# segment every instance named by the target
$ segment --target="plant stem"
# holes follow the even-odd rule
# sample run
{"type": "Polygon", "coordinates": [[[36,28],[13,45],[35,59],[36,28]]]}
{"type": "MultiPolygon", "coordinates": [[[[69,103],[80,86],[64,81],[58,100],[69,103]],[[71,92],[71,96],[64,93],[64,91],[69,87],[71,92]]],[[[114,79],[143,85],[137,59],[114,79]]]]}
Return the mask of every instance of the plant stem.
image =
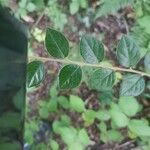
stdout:
{"type": "Polygon", "coordinates": [[[38,60],[43,61],[41,62],[51,61],[67,64],[72,64],[82,66],[80,67],[86,66],[98,68],[105,68],[110,69],[115,71],[124,72],[128,72],[138,74],[142,76],[145,76],[150,78],[150,74],[140,71],[129,68],[131,69],[129,69],[117,67],[109,66],[102,64],[91,64],[83,62],[71,61],[73,60],[66,59],[62,59],[48,58],[42,57],[30,56],[29,59],[29,61],[38,60]]]}

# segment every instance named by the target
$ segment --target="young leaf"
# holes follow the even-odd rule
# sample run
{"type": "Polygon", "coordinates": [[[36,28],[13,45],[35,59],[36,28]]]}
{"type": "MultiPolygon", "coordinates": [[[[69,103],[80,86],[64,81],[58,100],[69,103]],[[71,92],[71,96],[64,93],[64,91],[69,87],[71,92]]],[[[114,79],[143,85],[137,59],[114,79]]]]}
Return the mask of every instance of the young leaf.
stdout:
{"type": "Polygon", "coordinates": [[[69,50],[69,45],[68,41],[65,36],[61,33],[55,30],[48,28],[46,32],[45,45],[47,50],[50,55],[56,58],[64,58],[68,56],[69,50]]]}
{"type": "Polygon", "coordinates": [[[88,36],[83,36],[80,42],[80,51],[81,55],[83,58],[87,63],[96,64],[102,61],[104,57],[104,49],[103,44],[96,39],[96,38],[88,36]]]}
{"type": "Polygon", "coordinates": [[[42,62],[38,61],[34,61],[30,63],[29,63],[27,67],[27,84],[29,88],[35,86],[39,85],[43,80],[45,75],[45,71],[44,64],[42,62]]]}
{"type": "Polygon", "coordinates": [[[64,66],[60,71],[59,76],[59,84],[60,88],[65,89],[70,88],[74,88],[78,86],[79,85],[82,78],[82,71],[80,67],[76,65],[68,65],[64,66]]]}
{"type": "Polygon", "coordinates": [[[70,97],[70,107],[74,110],[78,112],[83,112],[85,109],[84,103],[82,99],[79,97],[72,95],[70,97]]]}
{"type": "Polygon", "coordinates": [[[82,115],[83,118],[86,124],[86,125],[90,125],[93,124],[96,117],[96,112],[93,110],[89,109],[85,111],[82,115]]]}
{"type": "Polygon", "coordinates": [[[115,80],[115,73],[110,69],[106,69],[102,68],[97,70],[93,73],[93,74],[90,79],[90,84],[91,88],[101,91],[107,91],[111,90],[112,86],[113,87],[115,80]]]}
{"type": "Polygon", "coordinates": [[[124,113],[128,116],[133,116],[137,113],[139,109],[139,105],[137,101],[134,97],[121,97],[119,100],[119,106],[124,113]]]}
{"type": "Polygon", "coordinates": [[[67,98],[63,96],[59,96],[58,99],[58,101],[59,105],[65,109],[68,109],[69,107],[69,102],[67,98]]]}
{"type": "Polygon", "coordinates": [[[117,47],[117,57],[119,61],[120,64],[125,67],[133,67],[139,62],[140,58],[140,52],[138,47],[132,38],[126,35],[123,35],[117,47]]]}
{"type": "Polygon", "coordinates": [[[145,81],[143,77],[139,75],[131,74],[124,76],[121,86],[120,93],[121,96],[137,96],[139,95],[144,91],[145,87],[145,81]]]}
{"type": "Polygon", "coordinates": [[[96,118],[97,118],[102,121],[106,121],[110,119],[110,115],[108,111],[106,110],[99,110],[96,114],[96,118]]]}
{"type": "Polygon", "coordinates": [[[121,128],[127,126],[129,120],[128,119],[125,114],[124,114],[120,111],[112,109],[110,110],[110,114],[112,118],[112,119],[117,126],[121,128]]]}
{"type": "Polygon", "coordinates": [[[108,142],[112,141],[115,142],[120,142],[123,138],[123,137],[120,131],[114,130],[109,130],[107,131],[108,139],[109,139],[108,142]]]}
{"type": "Polygon", "coordinates": [[[146,138],[146,136],[149,137],[150,137],[150,126],[147,125],[144,121],[135,119],[130,121],[128,126],[131,131],[132,132],[138,136],[145,136],[146,138]]]}

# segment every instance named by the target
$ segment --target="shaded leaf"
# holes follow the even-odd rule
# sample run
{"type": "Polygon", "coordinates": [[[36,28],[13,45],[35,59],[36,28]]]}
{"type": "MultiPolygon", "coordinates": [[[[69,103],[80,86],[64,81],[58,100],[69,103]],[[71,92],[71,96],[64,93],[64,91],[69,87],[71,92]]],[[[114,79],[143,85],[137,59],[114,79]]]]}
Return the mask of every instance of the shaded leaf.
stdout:
{"type": "Polygon", "coordinates": [[[145,87],[145,81],[143,77],[139,75],[134,74],[130,74],[125,76],[124,75],[123,80],[121,85],[120,94],[120,95],[125,96],[137,96],[139,95],[144,91],[145,87]]]}
{"type": "Polygon", "coordinates": [[[56,58],[64,58],[68,56],[69,50],[69,45],[68,41],[65,36],[61,33],[55,30],[48,28],[46,32],[45,45],[47,50],[50,55],[56,58]]]}
{"type": "Polygon", "coordinates": [[[80,83],[82,78],[82,71],[80,67],[81,66],[75,65],[68,65],[64,66],[60,71],[59,76],[59,84],[60,88],[65,89],[69,88],[73,88],[77,87],[80,83]]]}
{"type": "Polygon", "coordinates": [[[96,64],[102,61],[104,57],[104,49],[103,44],[96,39],[96,38],[88,36],[83,36],[80,42],[80,51],[81,55],[85,61],[92,64],[96,64]]]}
{"type": "Polygon", "coordinates": [[[43,80],[45,75],[45,71],[44,64],[42,62],[38,61],[34,61],[30,63],[29,62],[27,69],[27,84],[29,88],[35,86],[39,85],[43,80]]]}
{"type": "Polygon", "coordinates": [[[101,91],[107,91],[111,90],[114,84],[115,80],[115,73],[110,69],[106,69],[103,68],[96,70],[93,74],[90,79],[90,84],[91,88],[101,91]]]}
{"type": "Polygon", "coordinates": [[[148,52],[145,57],[144,62],[144,64],[146,72],[150,74],[150,52],[148,52]]]}
{"type": "Polygon", "coordinates": [[[117,47],[117,57],[120,64],[125,67],[133,67],[139,62],[140,58],[140,53],[139,48],[136,44],[134,40],[130,37],[126,35],[123,35],[117,47]]]}

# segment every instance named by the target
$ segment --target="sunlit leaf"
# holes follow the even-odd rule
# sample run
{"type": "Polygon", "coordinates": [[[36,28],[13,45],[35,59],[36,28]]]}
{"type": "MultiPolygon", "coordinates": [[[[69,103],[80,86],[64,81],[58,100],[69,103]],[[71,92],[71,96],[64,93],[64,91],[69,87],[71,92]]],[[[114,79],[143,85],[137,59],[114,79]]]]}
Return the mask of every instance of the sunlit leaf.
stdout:
{"type": "Polygon", "coordinates": [[[141,136],[150,137],[150,126],[145,123],[145,122],[141,120],[137,120],[135,119],[130,121],[128,126],[131,131],[132,132],[138,136],[141,136]]]}
{"type": "Polygon", "coordinates": [[[85,110],[84,101],[79,97],[72,95],[70,97],[70,107],[74,110],[78,112],[83,112],[85,110]]]}
{"type": "Polygon", "coordinates": [[[124,113],[128,116],[134,116],[139,110],[139,105],[137,101],[134,97],[121,97],[119,100],[119,106],[124,113]]]}
{"type": "Polygon", "coordinates": [[[123,113],[122,112],[118,105],[114,103],[112,103],[111,106],[111,108],[109,112],[110,112],[110,117],[111,115],[112,120],[115,124],[117,126],[121,128],[122,127],[128,126],[127,125],[129,120],[125,114],[123,113]]]}

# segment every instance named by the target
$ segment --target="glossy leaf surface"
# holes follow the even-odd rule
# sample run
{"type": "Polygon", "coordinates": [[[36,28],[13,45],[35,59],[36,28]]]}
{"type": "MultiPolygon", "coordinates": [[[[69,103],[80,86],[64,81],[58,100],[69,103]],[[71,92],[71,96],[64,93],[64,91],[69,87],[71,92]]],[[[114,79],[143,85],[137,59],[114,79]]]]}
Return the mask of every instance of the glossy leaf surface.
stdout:
{"type": "Polygon", "coordinates": [[[30,63],[29,62],[27,69],[27,83],[28,87],[31,87],[39,85],[43,80],[45,75],[45,71],[44,64],[42,62],[38,61],[34,61],[30,63]]]}
{"type": "Polygon", "coordinates": [[[61,33],[55,30],[48,28],[46,32],[45,45],[47,50],[50,55],[56,58],[64,58],[68,56],[69,50],[69,45],[68,41],[65,36],[61,33]]]}
{"type": "Polygon", "coordinates": [[[73,88],[77,87],[80,83],[82,78],[82,72],[81,68],[77,65],[68,65],[64,66],[60,71],[59,76],[59,84],[60,88],[64,89],[73,88]]]}

